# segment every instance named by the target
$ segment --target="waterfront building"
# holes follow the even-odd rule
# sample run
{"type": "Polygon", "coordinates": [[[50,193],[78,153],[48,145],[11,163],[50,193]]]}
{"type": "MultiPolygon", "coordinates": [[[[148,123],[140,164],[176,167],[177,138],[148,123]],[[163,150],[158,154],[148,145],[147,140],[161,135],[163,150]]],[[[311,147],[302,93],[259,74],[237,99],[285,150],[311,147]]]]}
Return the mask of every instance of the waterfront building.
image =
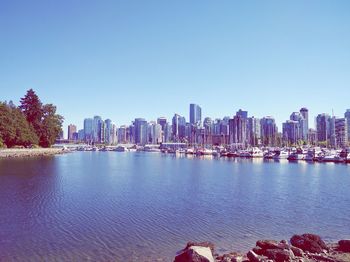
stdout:
{"type": "Polygon", "coordinates": [[[212,137],[213,131],[212,133],[213,127],[213,122],[211,118],[210,117],[206,117],[203,122],[204,134],[204,144],[211,145],[212,143],[212,137]]]}
{"type": "Polygon", "coordinates": [[[106,119],[104,122],[105,128],[104,132],[105,136],[105,143],[110,145],[118,143],[117,142],[117,131],[116,126],[110,119],[106,119]]]}
{"type": "Polygon", "coordinates": [[[322,142],[325,143],[329,141],[331,135],[330,134],[330,117],[328,114],[322,113],[323,114],[319,114],[316,118],[316,122],[317,138],[318,142],[322,142]]]}
{"type": "Polygon", "coordinates": [[[167,123],[167,119],[164,117],[159,117],[157,120],[157,124],[161,125],[162,130],[163,132],[167,123]]]}
{"type": "Polygon", "coordinates": [[[76,125],[71,124],[69,125],[68,126],[68,140],[74,140],[73,135],[73,134],[77,132],[77,128],[76,125]]]}
{"type": "Polygon", "coordinates": [[[241,110],[233,117],[234,118],[229,120],[229,131],[230,143],[236,146],[236,147],[240,147],[242,148],[247,147],[248,144],[247,119],[245,114],[241,114],[241,110]]]}
{"type": "Polygon", "coordinates": [[[89,143],[93,141],[93,119],[91,118],[88,118],[84,119],[84,136],[85,136],[84,138],[85,142],[89,143]]]}
{"type": "Polygon", "coordinates": [[[304,141],[308,141],[309,122],[309,113],[307,108],[304,107],[300,109],[300,112],[304,120],[302,123],[301,128],[301,136],[304,141]]]}
{"type": "Polygon", "coordinates": [[[186,122],[185,117],[183,117],[177,114],[175,114],[172,120],[172,129],[173,141],[176,142],[183,141],[185,138],[186,126],[186,122]]]}
{"type": "Polygon", "coordinates": [[[101,117],[99,116],[94,116],[93,121],[93,142],[97,143],[101,143],[101,130],[105,128],[103,126],[102,128],[102,123],[104,123],[101,117]]]}
{"type": "Polygon", "coordinates": [[[249,134],[248,136],[250,145],[255,147],[261,144],[261,134],[260,119],[253,117],[251,117],[247,119],[248,121],[248,125],[247,129],[249,134]]]}
{"type": "Polygon", "coordinates": [[[164,142],[168,143],[171,142],[172,136],[172,125],[169,124],[169,123],[166,123],[165,127],[164,125],[164,132],[163,130],[164,136],[164,142]]]}
{"type": "Polygon", "coordinates": [[[78,141],[84,141],[85,139],[85,134],[83,129],[80,129],[78,132],[78,141]]]}
{"type": "Polygon", "coordinates": [[[127,127],[124,125],[119,127],[117,133],[117,137],[118,143],[123,144],[125,144],[129,142],[127,139],[127,127]]]}
{"type": "Polygon", "coordinates": [[[336,118],[335,121],[335,130],[336,144],[335,146],[339,148],[343,148],[347,146],[348,144],[348,131],[347,127],[348,127],[347,119],[345,118],[336,118]]]}
{"type": "Polygon", "coordinates": [[[276,145],[278,129],[274,118],[270,116],[265,116],[267,117],[263,117],[260,121],[261,130],[261,134],[262,144],[265,146],[272,146],[276,145]]]}
{"type": "Polygon", "coordinates": [[[300,123],[299,121],[291,120],[287,120],[286,122],[282,124],[282,133],[283,139],[287,144],[288,145],[297,145],[299,141],[300,137],[300,123]]]}
{"type": "Polygon", "coordinates": [[[309,129],[308,134],[308,143],[311,145],[316,145],[318,140],[317,139],[317,131],[314,129],[309,129]]]}
{"type": "Polygon", "coordinates": [[[146,120],[142,118],[136,118],[134,122],[135,140],[135,144],[143,145],[147,144],[148,140],[147,138],[148,130],[148,124],[146,120]]]}
{"type": "Polygon", "coordinates": [[[190,104],[190,123],[193,125],[197,126],[201,126],[201,115],[202,117],[201,107],[199,105],[195,104],[190,104]]]}
{"type": "Polygon", "coordinates": [[[344,115],[344,119],[345,117],[347,121],[347,125],[348,139],[348,143],[350,143],[350,109],[347,109],[344,115]]]}

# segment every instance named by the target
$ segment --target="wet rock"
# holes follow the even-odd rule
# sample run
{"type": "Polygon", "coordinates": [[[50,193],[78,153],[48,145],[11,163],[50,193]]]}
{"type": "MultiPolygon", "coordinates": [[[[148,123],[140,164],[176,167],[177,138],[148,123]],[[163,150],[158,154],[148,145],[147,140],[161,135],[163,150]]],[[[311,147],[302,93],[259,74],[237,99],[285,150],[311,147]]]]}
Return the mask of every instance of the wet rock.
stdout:
{"type": "Polygon", "coordinates": [[[174,262],[215,262],[214,258],[213,257],[211,249],[209,247],[197,246],[191,246],[189,247],[184,249],[181,253],[176,256],[174,262]]]}
{"type": "Polygon", "coordinates": [[[212,253],[214,253],[215,245],[213,243],[209,242],[188,242],[185,248],[186,249],[190,248],[191,246],[195,246],[206,247],[210,248],[212,253]]]}
{"type": "Polygon", "coordinates": [[[341,240],[338,242],[339,246],[339,250],[345,252],[350,252],[350,241],[349,239],[347,240],[341,240]]]}
{"type": "Polygon", "coordinates": [[[325,243],[320,237],[320,236],[313,234],[305,234],[301,235],[294,235],[291,239],[290,241],[292,245],[301,249],[304,251],[308,251],[312,253],[320,253],[324,251],[322,250],[327,250],[327,247],[325,243]]]}

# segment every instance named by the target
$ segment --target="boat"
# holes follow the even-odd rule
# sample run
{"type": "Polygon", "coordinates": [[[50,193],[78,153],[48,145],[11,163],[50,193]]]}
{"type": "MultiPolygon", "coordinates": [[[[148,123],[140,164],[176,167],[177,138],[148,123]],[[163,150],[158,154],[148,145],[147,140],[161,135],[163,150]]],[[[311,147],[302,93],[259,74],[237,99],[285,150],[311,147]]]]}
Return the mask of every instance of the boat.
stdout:
{"type": "Polygon", "coordinates": [[[191,155],[195,154],[195,152],[193,148],[188,148],[185,150],[185,154],[191,155]]]}
{"type": "Polygon", "coordinates": [[[321,162],[329,162],[340,163],[345,162],[345,158],[339,156],[339,154],[335,151],[328,151],[322,156],[318,158],[318,161],[321,162]]]}
{"type": "Polygon", "coordinates": [[[267,151],[263,156],[264,159],[273,159],[274,156],[276,152],[274,151],[267,151]]]}
{"type": "Polygon", "coordinates": [[[250,153],[252,158],[260,158],[264,157],[264,155],[263,151],[256,147],[254,148],[250,151],[250,153]]]}
{"type": "Polygon", "coordinates": [[[226,153],[228,154],[225,156],[230,157],[237,157],[240,155],[236,152],[233,152],[231,151],[226,153]]]}
{"type": "Polygon", "coordinates": [[[128,151],[128,148],[125,146],[119,146],[115,148],[114,151],[119,152],[124,152],[128,151]]]}
{"type": "Polygon", "coordinates": [[[290,161],[296,161],[303,160],[305,159],[305,155],[303,150],[299,148],[299,149],[296,150],[296,151],[289,155],[287,159],[290,161]]]}
{"type": "Polygon", "coordinates": [[[279,150],[277,151],[276,151],[274,156],[273,157],[274,161],[275,160],[287,159],[289,157],[289,153],[287,151],[283,150],[279,150]]]}

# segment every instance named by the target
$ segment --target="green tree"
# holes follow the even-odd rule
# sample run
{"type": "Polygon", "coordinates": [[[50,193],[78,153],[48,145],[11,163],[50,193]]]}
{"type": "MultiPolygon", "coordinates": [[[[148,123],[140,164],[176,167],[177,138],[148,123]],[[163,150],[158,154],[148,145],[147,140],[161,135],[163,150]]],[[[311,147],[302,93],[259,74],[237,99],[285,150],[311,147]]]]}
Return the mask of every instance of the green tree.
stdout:
{"type": "Polygon", "coordinates": [[[25,116],[27,120],[34,128],[37,134],[39,134],[40,133],[42,117],[43,113],[42,108],[42,104],[39,98],[36,94],[33,89],[29,89],[26,94],[20,101],[21,105],[19,107],[25,116]]]}
{"type": "Polygon", "coordinates": [[[38,144],[38,137],[35,132],[33,127],[28,123],[25,117],[19,109],[14,106],[11,102],[9,104],[0,102],[0,138],[4,144],[8,147],[13,147],[11,146],[17,145],[28,146],[34,144],[38,144]]]}
{"type": "Polygon", "coordinates": [[[54,105],[50,104],[43,105],[39,98],[31,88],[22,99],[21,97],[21,104],[19,107],[25,116],[27,120],[33,127],[36,133],[39,138],[39,145],[43,147],[50,147],[55,141],[62,129],[63,117],[57,114],[56,113],[56,108],[54,105]]]}
{"type": "Polygon", "coordinates": [[[48,147],[52,145],[54,143],[62,129],[63,119],[64,118],[60,115],[56,114],[56,106],[55,106],[51,104],[47,104],[43,106],[42,110],[43,114],[42,119],[40,137],[40,142],[39,144],[44,147],[48,147]]]}

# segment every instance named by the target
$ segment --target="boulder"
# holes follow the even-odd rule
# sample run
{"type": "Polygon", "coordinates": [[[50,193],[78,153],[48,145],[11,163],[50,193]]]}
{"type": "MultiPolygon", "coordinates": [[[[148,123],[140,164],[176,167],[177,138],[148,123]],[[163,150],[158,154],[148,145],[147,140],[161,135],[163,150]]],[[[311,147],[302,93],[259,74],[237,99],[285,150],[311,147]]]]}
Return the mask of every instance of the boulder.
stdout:
{"type": "Polygon", "coordinates": [[[341,240],[338,242],[339,246],[339,250],[345,252],[350,252],[350,241],[349,239],[347,240],[341,240]]]}
{"type": "Polygon", "coordinates": [[[210,248],[212,253],[214,253],[215,245],[213,243],[209,242],[188,242],[185,248],[186,249],[187,249],[192,246],[210,247],[208,248],[210,248]]]}
{"type": "Polygon", "coordinates": [[[215,262],[214,258],[213,257],[211,249],[209,247],[197,246],[189,246],[191,247],[186,248],[179,253],[175,258],[174,262],[215,262]]]}
{"type": "Polygon", "coordinates": [[[327,247],[325,243],[320,237],[320,236],[312,234],[305,234],[301,235],[294,235],[291,239],[290,241],[292,245],[301,249],[304,251],[307,251],[313,253],[320,253],[324,251],[322,250],[327,250],[327,247]]]}

